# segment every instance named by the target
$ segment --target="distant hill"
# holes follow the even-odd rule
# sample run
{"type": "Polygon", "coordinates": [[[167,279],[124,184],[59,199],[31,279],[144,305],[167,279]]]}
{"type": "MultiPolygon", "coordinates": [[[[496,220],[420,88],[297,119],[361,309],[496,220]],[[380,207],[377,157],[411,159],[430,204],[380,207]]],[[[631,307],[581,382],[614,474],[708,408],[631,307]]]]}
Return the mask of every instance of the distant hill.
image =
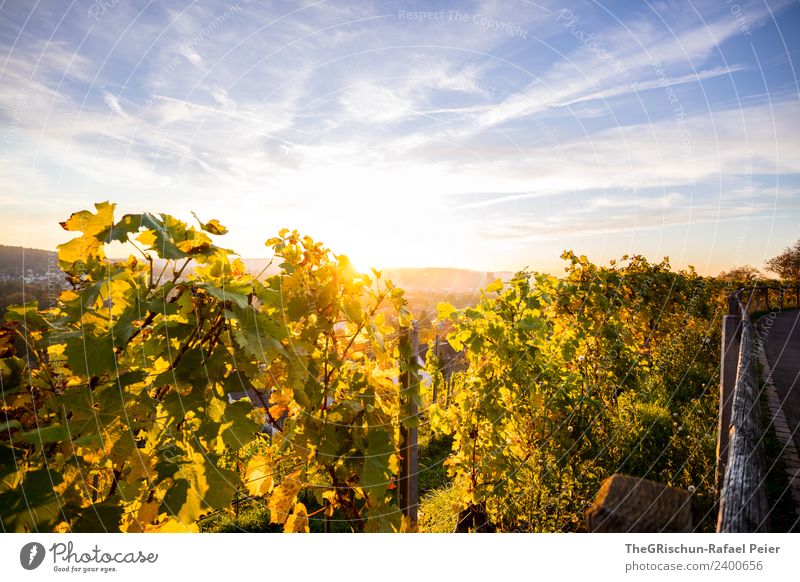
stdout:
{"type": "Polygon", "coordinates": [[[278,259],[273,260],[269,259],[263,259],[243,258],[242,261],[248,272],[254,275],[257,275],[263,272],[262,277],[272,275],[280,271],[279,265],[282,261],[278,259]]]}
{"type": "Polygon", "coordinates": [[[23,265],[26,270],[30,269],[36,273],[43,273],[50,269],[57,268],[57,253],[45,250],[24,248],[25,247],[0,245],[0,273],[6,272],[10,275],[13,274],[22,275],[23,265]]]}
{"type": "Polygon", "coordinates": [[[8,305],[25,303],[34,300],[43,308],[48,308],[53,306],[60,289],[65,285],[64,276],[57,263],[57,253],[50,251],[12,246],[0,245],[0,317],[4,314],[8,305]]]}
{"type": "MultiPolygon", "coordinates": [[[[384,278],[390,279],[398,286],[405,289],[419,291],[429,291],[439,293],[472,293],[486,286],[498,277],[507,282],[514,274],[506,270],[490,273],[464,269],[448,268],[391,268],[382,270],[384,278]]],[[[61,274],[57,270],[57,252],[51,251],[12,246],[0,245],[0,277],[8,279],[22,278],[24,265],[26,272],[29,268],[35,275],[44,275],[50,270],[61,279],[61,274]]],[[[250,273],[269,275],[278,272],[280,260],[276,260],[270,266],[270,259],[262,258],[243,258],[242,261],[250,273]]],[[[160,266],[163,262],[156,260],[156,266],[160,266]]],[[[187,273],[192,271],[191,265],[187,273]]]]}
{"type": "Polygon", "coordinates": [[[410,290],[452,293],[471,293],[485,287],[497,278],[507,281],[513,276],[512,272],[505,271],[491,272],[483,272],[464,269],[446,268],[390,268],[382,271],[384,277],[392,280],[393,283],[399,287],[410,290]]]}

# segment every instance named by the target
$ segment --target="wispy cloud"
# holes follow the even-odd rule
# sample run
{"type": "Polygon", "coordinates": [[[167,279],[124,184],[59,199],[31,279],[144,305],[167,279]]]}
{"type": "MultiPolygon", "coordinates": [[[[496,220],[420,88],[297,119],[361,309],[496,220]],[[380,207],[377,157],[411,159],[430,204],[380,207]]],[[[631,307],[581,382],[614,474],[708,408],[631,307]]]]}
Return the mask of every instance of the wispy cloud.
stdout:
{"type": "MultiPolygon", "coordinates": [[[[503,247],[484,247],[487,241],[526,241],[577,233],[587,237],[662,228],[667,225],[768,217],[777,195],[792,216],[798,214],[787,186],[800,172],[800,126],[791,68],[775,43],[766,42],[773,14],[798,13],[795,4],[741,3],[751,37],[726,5],[699,5],[696,12],[666,2],[607,12],[589,4],[571,6],[565,14],[562,5],[496,2],[456,4],[425,20],[400,15],[429,10],[423,3],[331,3],[273,4],[207,1],[189,5],[167,2],[145,9],[121,2],[103,16],[102,27],[84,14],[69,12],[50,41],[60,16],[37,10],[28,24],[9,13],[0,32],[0,117],[5,125],[0,178],[0,203],[10,216],[24,211],[30,200],[51,200],[68,210],[99,198],[116,197],[129,207],[157,205],[184,212],[189,207],[223,214],[243,235],[246,252],[259,254],[261,230],[291,224],[346,246],[376,247],[364,251],[365,261],[403,262],[399,250],[366,242],[388,237],[381,222],[402,212],[415,217],[415,228],[432,233],[457,264],[490,265],[490,252],[503,254],[503,247]],[[735,192],[754,203],[721,208],[720,201],[735,192]],[[784,182],[774,190],[758,186],[769,180],[784,182]],[[549,204],[546,214],[532,209],[537,203],[549,204]]],[[[28,230],[46,246],[61,235],[43,221],[28,230]]]]}

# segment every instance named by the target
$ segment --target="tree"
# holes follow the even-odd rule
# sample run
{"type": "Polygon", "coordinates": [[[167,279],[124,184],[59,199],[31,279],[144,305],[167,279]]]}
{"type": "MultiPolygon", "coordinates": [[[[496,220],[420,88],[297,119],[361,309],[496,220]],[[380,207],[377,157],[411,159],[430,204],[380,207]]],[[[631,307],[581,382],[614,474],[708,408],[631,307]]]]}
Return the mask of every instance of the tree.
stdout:
{"type": "Polygon", "coordinates": [[[785,282],[797,283],[800,279],[800,240],[797,240],[794,244],[784,249],[782,253],[766,261],[765,265],[768,270],[777,274],[785,282]]]}
{"type": "Polygon", "coordinates": [[[727,271],[721,272],[718,276],[719,279],[727,282],[744,283],[752,283],[761,278],[762,274],[758,269],[749,265],[743,265],[741,266],[734,267],[727,271]]]}
{"type": "MultiPolygon", "coordinates": [[[[797,240],[793,245],[786,247],[782,253],[766,261],[765,265],[767,269],[775,273],[779,276],[783,283],[788,283],[800,285],[800,240],[797,240]]],[[[800,307],[800,286],[795,291],[796,305],[800,307]]]]}

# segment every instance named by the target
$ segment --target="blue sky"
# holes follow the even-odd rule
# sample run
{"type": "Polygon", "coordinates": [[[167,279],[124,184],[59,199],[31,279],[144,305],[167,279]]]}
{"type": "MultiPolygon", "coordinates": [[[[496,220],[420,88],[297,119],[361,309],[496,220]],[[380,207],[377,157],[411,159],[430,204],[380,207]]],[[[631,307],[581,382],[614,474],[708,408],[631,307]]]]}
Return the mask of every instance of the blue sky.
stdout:
{"type": "Polygon", "coordinates": [[[121,0],[6,2],[0,4],[0,243],[50,248],[69,237],[56,225],[73,211],[107,198],[118,203],[120,212],[148,210],[218,218],[232,230],[225,244],[252,258],[268,254],[262,243],[283,226],[296,228],[351,256],[358,266],[453,266],[484,270],[559,269],[561,251],[570,248],[599,262],[634,252],[714,274],[735,264],[760,264],[800,236],[800,93],[798,86],[800,7],[797,2],[524,2],[154,2],[121,0]]]}

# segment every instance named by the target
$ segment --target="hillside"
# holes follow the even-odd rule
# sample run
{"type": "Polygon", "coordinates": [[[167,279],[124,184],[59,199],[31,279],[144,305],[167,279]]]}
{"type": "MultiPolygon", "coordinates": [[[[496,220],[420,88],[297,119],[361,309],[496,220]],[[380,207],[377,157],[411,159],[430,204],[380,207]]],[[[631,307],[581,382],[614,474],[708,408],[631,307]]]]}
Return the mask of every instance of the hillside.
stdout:
{"type": "Polygon", "coordinates": [[[50,268],[55,268],[57,261],[57,252],[13,246],[0,245],[0,275],[5,274],[21,274],[24,266],[25,270],[31,269],[35,273],[44,273],[50,268]]]}
{"type": "Polygon", "coordinates": [[[508,281],[514,274],[506,271],[489,273],[464,269],[446,268],[392,268],[383,270],[384,277],[392,280],[399,287],[410,290],[455,293],[472,293],[486,286],[498,277],[508,281]]]}

